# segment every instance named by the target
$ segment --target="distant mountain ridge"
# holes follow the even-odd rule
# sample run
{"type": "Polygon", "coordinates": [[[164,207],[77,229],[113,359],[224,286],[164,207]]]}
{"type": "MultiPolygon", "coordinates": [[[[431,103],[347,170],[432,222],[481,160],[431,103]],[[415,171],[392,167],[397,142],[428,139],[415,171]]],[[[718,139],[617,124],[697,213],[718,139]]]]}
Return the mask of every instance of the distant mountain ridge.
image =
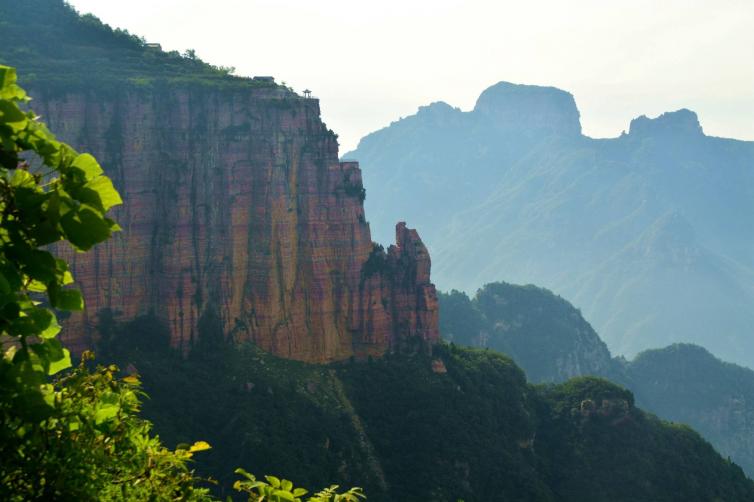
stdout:
{"type": "Polygon", "coordinates": [[[396,214],[408,215],[418,225],[433,257],[433,277],[439,288],[471,291],[491,280],[536,284],[557,291],[584,311],[613,352],[631,357],[645,349],[677,342],[691,342],[703,345],[721,358],[754,367],[754,210],[754,143],[706,136],[695,113],[684,108],[655,118],[639,117],[632,121],[627,133],[613,139],[594,139],[582,135],[575,99],[567,92],[549,87],[526,86],[501,82],[484,91],[473,110],[465,112],[440,101],[363,138],[358,148],[345,156],[359,159],[368,191],[366,205],[375,238],[383,239],[396,214]]]}

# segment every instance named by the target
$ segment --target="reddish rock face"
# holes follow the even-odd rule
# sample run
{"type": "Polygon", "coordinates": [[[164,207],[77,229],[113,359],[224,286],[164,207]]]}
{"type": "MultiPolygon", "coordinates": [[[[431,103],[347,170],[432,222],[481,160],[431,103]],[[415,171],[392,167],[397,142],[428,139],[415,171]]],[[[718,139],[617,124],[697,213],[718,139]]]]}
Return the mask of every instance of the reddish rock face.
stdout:
{"type": "Polygon", "coordinates": [[[337,137],[320,120],[319,102],[279,90],[260,89],[243,91],[173,90],[142,92],[116,92],[109,96],[81,93],[50,96],[37,92],[33,107],[60,137],[82,151],[90,151],[99,159],[124,198],[124,205],[113,212],[124,232],[87,254],[70,254],[75,276],[84,294],[87,311],[68,320],[64,340],[77,351],[95,344],[97,312],[107,308],[119,313],[119,319],[128,320],[151,312],[169,326],[172,345],[187,352],[199,340],[201,326],[213,319],[226,336],[238,341],[250,340],[282,357],[318,362],[385,353],[406,337],[417,336],[432,342],[439,338],[436,291],[429,278],[430,258],[416,231],[398,223],[396,244],[385,252],[373,245],[364,213],[361,173],[356,162],[338,162],[337,137]]]}

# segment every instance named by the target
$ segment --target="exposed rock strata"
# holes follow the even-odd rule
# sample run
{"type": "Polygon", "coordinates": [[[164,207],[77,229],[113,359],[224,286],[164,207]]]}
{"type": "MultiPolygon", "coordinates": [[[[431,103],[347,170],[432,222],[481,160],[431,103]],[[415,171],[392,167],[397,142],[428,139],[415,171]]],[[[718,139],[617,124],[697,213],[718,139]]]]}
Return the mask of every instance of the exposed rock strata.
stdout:
{"type": "Polygon", "coordinates": [[[415,335],[430,341],[438,339],[436,290],[429,280],[430,256],[416,233],[399,223],[396,242],[382,258],[387,266],[371,271],[364,270],[374,248],[363,208],[364,193],[359,166],[354,162],[339,162],[337,136],[322,123],[317,99],[303,99],[279,88],[245,91],[171,90],[143,92],[118,92],[108,96],[80,93],[53,96],[37,91],[34,107],[63,139],[99,158],[120,191],[126,204],[114,213],[124,232],[89,254],[71,256],[88,307],[86,312],[69,320],[67,343],[79,350],[94,343],[97,311],[107,308],[120,312],[123,321],[152,312],[169,326],[172,345],[187,350],[197,343],[205,328],[219,330],[236,341],[251,340],[272,353],[289,358],[320,362],[385,353],[403,337],[415,335]]]}

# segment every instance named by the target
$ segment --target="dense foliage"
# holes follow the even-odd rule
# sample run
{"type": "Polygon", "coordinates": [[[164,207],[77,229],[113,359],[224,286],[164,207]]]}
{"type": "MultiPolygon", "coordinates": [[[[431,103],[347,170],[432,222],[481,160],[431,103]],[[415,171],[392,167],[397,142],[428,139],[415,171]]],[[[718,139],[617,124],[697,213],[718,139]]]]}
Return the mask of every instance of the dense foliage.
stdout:
{"type": "MultiPolygon", "coordinates": [[[[372,501],[541,500],[587,501],[608,499],[617,501],[744,500],[754,495],[754,487],[737,467],[724,460],[691,429],[670,425],[635,409],[631,392],[601,379],[587,379],[543,387],[527,385],[522,371],[509,359],[492,351],[463,349],[448,344],[436,347],[431,356],[425,353],[395,354],[376,360],[345,362],[325,367],[276,358],[250,345],[196,351],[186,359],[167,351],[127,348],[118,355],[118,363],[138,367],[151,398],[143,409],[168,444],[178,444],[199,436],[214,446],[196,461],[200,474],[219,478],[222,486],[229,486],[227,475],[235,465],[286,473],[310,487],[332,483],[364,486],[372,501]]],[[[122,333],[133,332],[136,323],[124,324],[122,333]]]]}
{"type": "Polygon", "coordinates": [[[581,377],[560,385],[541,388],[541,394],[549,405],[538,431],[536,449],[546,460],[550,483],[557,492],[559,500],[604,501],[629,500],[666,501],[689,500],[706,501],[749,500],[752,483],[735,464],[724,460],[688,426],[665,423],[633,408],[631,393],[604,380],[592,377],[581,377]]]}
{"type": "Polygon", "coordinates": [[[754,370],[723,362],[701,347],[685,344],[679,344],[660,349],[643,352],[629,363],[624,363],[623,380],[636,394],[638,404],[667,419],[690,424],[720,451],[742,466],[749,475],[754,477],[754,370]]]}
{"type": "Polygon", "coordinates": [[[680,344],[644,352],[631,361],[620,358],[611,358],[604,345],[575,308],[566,301],[541,288],[495,283],[486,286],[472,299],[458,291],[439,295],[441,336],[458,344],[478,347],[487,346],[511,355],[524,370],[530,380],[560,382],[574,376],[599,375],[622,384],[634,392],[639,405],[665,419],[690,424],[720,451],[742,466],[750,476],[754,474],[754,371],[721,361],[699,346],[680,344]]]}
{"type": "Polygon", "coordinates": [[[45,411],[45,419],[38,421],[5,420],[18,413],[20,404],[14,403],[15,409],[4,409],[3,425],[9,426],[0,437],[4,454],[0,467],[3,500],[172,500],[204,500],[208,498],[207,489],[197,487],[197,480],[187,466],[194,452],[210,448],[206,443],[200,442],[171,451],[163,446],[158,438],[151,434],[151,424],[139,416],[141,398],[138,379],[133,376],[118,379],[116,366],[100,367],[93,371],[83,363],[76,370],[52,383],[50,389],[50,409],[45,411]]]}
{"type": "Polygon", "coordinates": [[[63,91],[82,88],[106,93],[123,86],[142,88],[170,84],[211,86],[215,88],[271,86],[275,84],[230,76],[231,69],[212,66],[198,59],[194,51],[188,49],[183,55],[176,52],[165,52],[158,48],[149,47],[144,40],[125,31],[111,28],[92,15],[80,16],[72,7],[60,0],[0,0],[0,63],[17,67],[23,76],[23,84],[63,91]]]}
{"type": "Polygon", "coordinates": [[[131,366],[137,369],[150,398],[144,402],[144,412],[168,444],[190,443],[194,438],[202,438],[214,447],[203,455],[197,466],[202,475],[218,480],[218,495],[231,495],[234,469],[241,466],[253,473],[285,473],[286,477],[308,487],[327,486],[333,482],[347,486],[362,486],[373,500],[374,477],[364,463],[365,452],[352,438],[350,415],[341,405],[328,368],[274,358],[250,346],[235,348],[225,346],[203,347],[186,358],[166,347],[155,350],[147,343],[138,343],[160,333],[159,322],[151,317],[111,327],[110,349],[101,350],[123,367],[131,366]],[[134,337],[136,344],[124,343],[134,337]]]}

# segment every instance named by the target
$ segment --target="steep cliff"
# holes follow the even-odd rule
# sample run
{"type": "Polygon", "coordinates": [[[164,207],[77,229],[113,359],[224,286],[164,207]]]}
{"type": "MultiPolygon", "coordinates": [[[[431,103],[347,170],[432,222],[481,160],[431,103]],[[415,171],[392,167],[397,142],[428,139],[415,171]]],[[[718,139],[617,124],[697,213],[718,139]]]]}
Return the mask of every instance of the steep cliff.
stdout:
{"type": "Polygon", "coordinates": [[[397,242],[384,257],[375,252],[363,206],[365,194],[358,162],[339,162],[337,137],[321,120],[318,99],[307,99],[269,78],[242,78],[200,60],[192,53],[165,52],[124,31],[114,30],[92,16],[81,16],[61,0],[0,1],[0,62],[19,68],[23,83],[31,92],[34,108],[60,137],[82,151],[89,151],[99,159],[123,196],[124,205],[113,214],[124,231],[91,254],[69,256],[87,304],[87,313],[67,320],[66,343],[77,351],[95,344],[102,318],[125,321],[146,316],[168,331],[171,345],[185,353],[202,340],[215,343],[220,336],[238,343],[249,340],[278,356],[316,362],[381,354],[399,345],[402,339],[418,337],[432,342],[438,338],[437,299],[429,279],[430,259],[418,235],[401,224],[397,228],[397,242]]]}
{"type": "Polygon", "coordinates": [[[220,331],[235,341],[251,340],[272,353],[289,358],[319,362],[384,353],[405,337],[416,336],[432,341],[438,338],[436,294],[429,278],[430,258],[417,233],[401,223],[397,226],[397,243],[383,256],[375,252],[363,208],[364,190],[357,162],[339,162],[336,135],[322,124],[318,100],[302,98],[280,87],[225,91],[168,87],[139,92],[128,88],[106,95],[91,92],[49,93],[37,88],[34,106],[63,139],[99,158],[121,192],[125,204],[115,215],[124,232],[89,255],[71,255],[76,277],[82,285],[88,313],[70,319],[67,343],[79,349],[92,344],[97,312],[109,308],[125,320],[151,313],[168,325],[172,345],[187,351],[206,333],[220,331]],[[377,260],[386,266],[370,267],[377,260]]]}

